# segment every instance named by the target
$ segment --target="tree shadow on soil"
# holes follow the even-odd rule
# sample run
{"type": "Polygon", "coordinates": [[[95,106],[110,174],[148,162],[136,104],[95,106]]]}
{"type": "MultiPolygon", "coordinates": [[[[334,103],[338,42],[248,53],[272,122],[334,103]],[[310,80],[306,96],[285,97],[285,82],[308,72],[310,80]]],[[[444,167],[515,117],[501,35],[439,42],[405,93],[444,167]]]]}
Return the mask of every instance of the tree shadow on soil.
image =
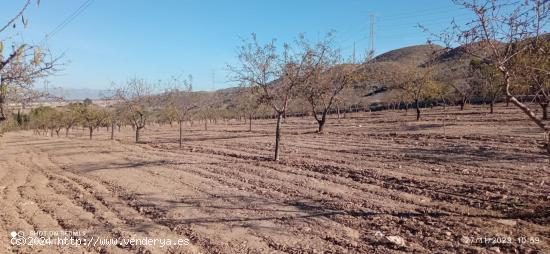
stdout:
{"type": "MultiPolygon", "coordinates": [[[[189,142],[201,142],[205,141],[222,140],[244,139],[245,138],[259,138],[273,136],[269,134],[264,134],[262,135],[241,135],[223,136],[201,137],[188,137],[182,138],[182,142],[184,143],[189,142]]],[[[163,143],[178,144],[179,140],[179,139],[175,138],[171,138],[171,139],[166,138],[161,141],[157,140],[151,142],[149,142],[153,144],[156,143],[163,143]]]]}
{"type": "Polygon", "coordinates": [[[153,160],[149,161],[129,162],[117,162],[109,161],[102,163],[98,163],[90,164],[88,163],[72,165],[64,167],[64,168],[73,170],[82,173],[89,173],[95,171],[114,169],[119,169],[138,168],[159,166],[172,165],[178,165],[179,163],[171,161],[165,160],[153,160]]]}
{"type": "Polygon", "coordinates": [[[393,216],[401,218],[424,217],[438,218],[452,215],[442,212],[432,212],[424,213],[413,211],[380,212],[372,211],[346,211],[327,208],[323,205],[314,201],[294,200],[282,202],[256,197],[232,195],[203,198],[188,197],[177,200],[159,199],[146,194],[141,194],[129,199],[138,200],[129,205],[142,213],[157,218],[157,222],[166,225],[171,225],[184,224],[184,225],[201,224],[232,223],[262,221],[296,221],[313,218],[322,217],[345,216],[369,218],[380,216],[393,216]],[[176,209],[189,209],[203,209],[208,216],[193,216],[190,218],[166,218],[165,214],[176,209]],[[257,214],[266,214],[263,216],[257,216],[257,214]]]}
{"type": "Polygon", "coordinates": [[[459,214],[444,212],[436,212],[400,211],[389,212],[342,210],[330,209],[321,204],[314,201],[292,200],[284,202],[273,201],[268,199],[245,196],[232,195],[203,198],[197,198],[191,197],[178,200],[171,200],[155,198],[143,194],[132,200],[140,200],[130,205],[140,212],[154,218],[159,223],[166,225],[220,224],[226,224],[243,223],[242,227],[247,227],[247,222],[270,221],[303,222],[308,219],[322,217],[331,218],[335,216],[348,216],[366,219],[383,216],[391,216],[401,218],[425,218],[442,219],[448,217],[464,217],[488,219],[518,219],[543,224],[549,221],[550,213],[538,213],[520,212],[499,216],[475,214],[459,214]],[[202,209],[208,216],[191,216],[187,218],[166,218],[167,213],[176,209],[187,209],[202,209]],[[258,217],[257,214],[265,214],[258,217]]]}
{"type": "Polygon", "coordinates": [[[493,150],[484,147],[476,148],[465,145],[458,145],[453,147],[447,147],[436,146],[429,148],[424,148],[420,147],[401,149],[400,152],[408,155],[406,157],[418,159],[425,162],[430,163],[442,164],[447,163],[462,163],[471,164],[472,162],[489,161],[503,161],[526,162],[543,162],[548,158],[541,153],[524,153],[517,152],[511,153],[501,150],[493,150]]]}

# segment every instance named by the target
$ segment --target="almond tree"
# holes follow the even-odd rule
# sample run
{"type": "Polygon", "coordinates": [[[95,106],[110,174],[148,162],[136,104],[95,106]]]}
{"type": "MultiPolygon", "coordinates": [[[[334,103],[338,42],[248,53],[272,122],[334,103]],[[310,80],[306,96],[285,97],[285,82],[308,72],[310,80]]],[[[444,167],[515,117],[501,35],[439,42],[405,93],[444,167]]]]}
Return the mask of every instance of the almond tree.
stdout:
{"type": "Polygon", "coordinates": [[[248,131],[252,133],[252,121],[255,115],[258,111],[261,106],[260,102],[255,94],[256,92],[253,91],[254,88],[244,87],[240,87],[237,97],[238,104],[237,107],[237,111],[245,115],[246,118],[248,118],[248,131]]]}
{"type": "MultiPolygon", "coordinates": [[[[199,117],[198,118],[203,120],[204,126],[204,130],[207,131],[208,129],[208,122],[215,118],[216,112],[216,108],[212,105],[204,103],[203,104],[200,108],[196,113],[195,115],[199,117]]],[[[204,102],[204,97],[203,100],[204,102]]]]}
{"type": "Polygon", "coordinates": [[[433,80],[432,73],[433,69],[426,67],[421,68],[415,68],[410,70],[402,75],[403,81],[398,84],[398,88],[404,93],[406,97],[410,98],[413,102],[416,110],[416,120],[419,121],[421,114],[420,103],[429,99],[433,99],[436,95],[438,91],[438,84],[433,80]]]}
{"type": "Polygon", "coordinates": [[[503,96],[502,78],[501,74],[493,65],[489,65],[480,61],[476,59],[471,61],[471,65],[473,70],[473,78],[475,83],[478,90],[478,94],[482,96],[485,100],[488,99],[490,104],[490,114],[493,114],[494,110],[494,105],[499,97],[503,96]]]}
{"type": "Polygon", "coordinates": [[[53,138],[53,134],[55,127],[56,129],[57,124],[54,120],[58,119],[59,112],[55,109],[51,107],[47,106],[41,106],[31,110],[30,115],[30,126],[35,129],[35,133],[40,134],[42,131],[44,135],[48,135],[49,132],[53,138]]]}
{"type": "Polygon", "coordinates": [[[355,70],[356,66],[349,64],[340,64],[342,65],[333,66],[326,70],[313,76],[311,80],[306,82],[306,87],[303,94],[307,99],[311,107],[311,112],[318,124],[318,133],[323,133],[324,126],[326,122],[326,118],[328,113],[332,108],[339,94],[347,87],[353,84],[357,79],[357,73],[355,70]]]}
{"type": "Polygon", "coordinates": [[[173,122],[175,122],[177,117],[176,118],[176,113],[172,108],[168,107],[163,107],[158,114],[159,122],[160,120],[163,124],[164,123],[168,122],[171,128],[173,126],[173,122]]]}
{"type": "Polygon", "coordinates": [[[59,58],[53,58],[48,50],[35,45],[30,45],[22,42],[14,41],[9,41],[1,37],[14,38],[11,36],[6,36],[7,32],[20,26],[24,29],[29,25],[29,21],[24,15],[33,1],[26,0],[18,12],[5,23],[0,25],[0,122],[6,121],[7,116],[5,107],[10,103],[24,103],[16,99],[20,97],[20,92],[32,89],[34,82],[55,72],[58,65],[59,58]],[[11,50],[6,49],[8,44],[12,45],[11,50]]]}
{"type": "Polygon", "coordinates": [[[459,6],[472,12],[474,18],[463,26],[453,22],[449,31],[442,33],[446,37],[452,36],[457,44],[461,45],[467,53],[494,67],[501,73],[502,79],[501,87],[509,101],[518,108],[535,124],[546,133],[548,143],[547,150],[550,155],[550,125],[534,112],[530,106],[518,100],[517,91],[525,91],[522,89],[513,89],[519,84],[515,78],[525,67],[545,73],[550,72],[546,67],[540,68],[527,63],[522,68],[515,64],[515,59],[525,52],[538,52],[544,59],[550,57],[548,51],[540,50],[540,45],[536,43],[529,43],[529,41],[538,41],[546,34],[550,8],[549,2],[544,0],[509,1],[481,0],[454,0],[453,2],[459,6]]]}
{"type": "Polygon", "coordinates": [[[83,113],[84,109],[84,105],[81,103],[71,103],[63,110],[62,115],[61,122],[62,122],[65,129],[65,136],[68,137],[69,131],[72,128],[81,122],[82,120],[83,113]]]}
{"type": "Polygon", "coordinates": [[[117,107],[113,106],[112,106],[107,109],[108,116],[107,119],[107,121],[110,126],[110,131],[111,131],[110,135],[110,139],[113,140],[115,139],[115,127],[120,119],[119,120],[120,115],[117,109],[117,107]]]}
{"type": "Polygon", "coordinates": [[[515,73],[514,82],[518,84],[519,88],[523,91],[534,96],[534,101],[539,104],[542,110],[541,120],[548,120],[548,106],[550,102],[550,73],[545,70],[550,70],[550,36],[546,35],[544,37],[538,36],[527,40],[523,43],[528,47],[524,51],[519,53],[513,60],[513,65],[518,69],[515,73]]]}
{"type": "Polygon", "coordinates": [[[457,101],[460,106],[460,110],[463,110],[474,94],[476,90],[476,80],[472,77],[476,72],[470,64],[466,63],[462,64],[462,63],[458,66],[454,66],[440,72],[439,73],[439,77],[436,77],[440,80],[446,79],[447,80],[453,80],[448,84],[452,89],[453,96],[454,101],[457,101]]]}
{"type": "Polygon", "coordinates": [[[306,71],[307,61],[311,60],[310,54],[306,52],[292,52],[289,44],[285,44],[282,53],[278,51],[274,40],[262,45],[257,39],[256,35],[252,34],[251,39],[243,41],[243,45],[238,48],[238,53],[239,65],[229,67],[234,76],[236,81],[247,86],[257,88],[259,100],[273,108],[276,113],[277,123],[276,121],[275,137],[274,160],[279,160],[279,152],[281,133],[281,122],[296,87],[306,79],[306,71]]]}
{"type": "Polygon", "coordinates": [[[307,78],[300,85],[297,92],[306,99],[310,106],[311,112],[318,124],[318,133],[323,133],[327,115],[336,102],[337,97],[342,91],[353,83],[357,81],[356,64],[344,64],[339,50],[334,47],[334,43],[331,32],[323,40],[318,42],[314,45],[310,45],[310,43],[302,37],[299,44],[304,48],[303,52],[310,55],[311,60],[307,61],[307,78]]]}
{"type": "Polygon", "coordinates": [[[177,78],[172,78],[169,84],[171,88],[163,95],[165,105],[165,109],[168,114],[173,117],[177,121],[179,130],[179,147],[182,148],[183,134],[183,124],[189,117],[192,111],[198,108],[198,104],[192,92],[192,77],[190,74],[188,77],[183,79],[177,78]]]}
{"type": "Polygon", "coordinates": [[[151,113],[152,96],[155,85],[143,79],[136,78],[132,78],[115,90],[115,98],[121,101],[122,105],[128,113],[128,117],[135,129],[135,142],[138,143],[140,136],[140,131],[146,126],[147,120],[151,113]]]}
{"type": "Polygon", "coordinates": [[[92,140],[93,133],[94,129],[98,128],[99,127],[107,120],[109,116],[108,112],[104,109],[97,106],[93,104],[89,104],[85,105],[82,111],[82,117],[86,126],[89,130],[89,139],[92,140]]]}

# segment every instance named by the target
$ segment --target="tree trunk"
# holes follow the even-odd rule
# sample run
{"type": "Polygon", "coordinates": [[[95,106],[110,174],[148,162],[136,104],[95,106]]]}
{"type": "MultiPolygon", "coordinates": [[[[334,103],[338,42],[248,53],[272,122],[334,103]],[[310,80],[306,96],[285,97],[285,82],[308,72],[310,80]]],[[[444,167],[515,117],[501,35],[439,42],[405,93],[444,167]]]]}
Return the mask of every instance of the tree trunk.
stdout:
{"type": "Polygon", "coordinates": [[[247,131],[252,132],[252,115],[249,115],[249,130],[247,131]]]}
{"type": "Polygon", "coordinates": [[[95,129],[91,126],[89,126],[89,139],[92,140],[93,133],[93,129],[95,129]]]}
{"type": "Polygon", "coordinates": [[[142,128],[143,130],[143,126],[136,126],[136,143],[139,143],[139,134],[141,130],[142,128]]]}
{"type": "Polygon", "coordinates": [[[179,129],[179,147],[181,150],[182,146],[182,135],[183,131],[182,127],[183,125],[183,121],[178,121],[179,129]]]}
{"type": "Polygon", "coordinates": [[[542,119],[544,120],[548,120],[548,105],[550,104],[546,103],[540,103],[540,105],[542,109],[542,119]]]}
{"type": "Polygon", "coordinates": [[[323,134],[325,122],[325,120],[320,120],[322,121],[318,121],[318,132],[319,134],[323,134]]]}
{"type": "Polygon", "coordinates": [[[138,143],[139,143],[140,131],[143,127],[137,126],[136,125],[135,132],[135,142],[138,143]]]}
{"type": "Polygon", "coordinates": [[[18,109],[17,111],[17,115],[16,119],[19,126],[21,126],[23,124],[23,120],[21,116],[21,109],[18,109]]]}
{"type": "Polygon", "coordinates": [[[111,140],[114,140],[115,122],[116,121],[111,121],[111,140]]]}
{"type": "Polygon", "coordinates": [[[338,105],[337,108],[337,119],[340,119],[340,110],[338,105]]]}
{"type": "Polygon", "coordinates": [[[419,121],[420,119],[420,114],[421,114],[419,102],[418,100],[415,100],[416,114],[416,120],[419,121]]]}
{"type": "Polygon", "coordinates": [[[494,101],[493,99],[490,103],[490,114],[493,114],[494,112],[494,101]]]}
{"type": "Polygon", "coordinates": [[[283,115],[283,113],[281,112],[279,113],[278,111],[277,120],[275,138],[275,147],[274,160],[277,161],[279,160],[279,155],[280,135],[281,137],[280,128],[281,122],[283,115]]]}
{"type": "Polygon", "coordinates": [[[208,130],[207,126],[207,122],[209,121],[205,120],[204,121],[204,130],[207,131],[208,130]]]}
{"type": "Polygon", "coordinates": [[[65,134],[67,135],[65,135],[67,138],[69,133],[70,127],[67,127],[66,129],[66,133],[65,134]]]}
{"type": "Polygon", "coordinates": [[[318,122],[318,133],[321,134],[323,133],[325,122],[326,124],[326,110],[322,115],[321,119],[318,122]]]}

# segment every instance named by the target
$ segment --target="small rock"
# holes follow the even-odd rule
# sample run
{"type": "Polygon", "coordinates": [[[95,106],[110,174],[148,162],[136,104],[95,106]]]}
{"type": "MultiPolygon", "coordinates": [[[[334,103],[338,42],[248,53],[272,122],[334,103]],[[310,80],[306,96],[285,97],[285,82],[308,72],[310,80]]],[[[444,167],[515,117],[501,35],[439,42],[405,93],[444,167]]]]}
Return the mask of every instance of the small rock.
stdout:
{"type": "Polygon", "coordinates": [[[399,246],[405,246],[405,241],[402,237],[398,236],[389,236],[385,237],[386,242],[399,246]]]}
{"type": "Polygon", "coordinates": [[[450,236],[453,234],[449,231],[447,231],[446,230],[445,235],[450,236]]]}
{"type": "Polygon", "coordinates": [[[376,231],[374,234],[375,237],[381,237],[379,238],[384,237],[384,234],[380,231],[376,231]]]}

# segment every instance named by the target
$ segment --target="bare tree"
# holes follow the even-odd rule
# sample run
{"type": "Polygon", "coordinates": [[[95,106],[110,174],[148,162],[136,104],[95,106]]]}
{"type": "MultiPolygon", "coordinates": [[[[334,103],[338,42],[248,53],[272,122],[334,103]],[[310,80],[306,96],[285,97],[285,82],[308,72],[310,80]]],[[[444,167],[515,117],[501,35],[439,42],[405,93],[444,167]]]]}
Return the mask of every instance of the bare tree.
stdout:
{"type": "Polygon", "coordinates": [[[93,131],[103,124],[103,122],[107,119],[109,115],[108,114],[104,109],[97,106],[98,105],[90,104],[86,104],[82,112],[82,118],[83,118],[87,128],[89,129],[89,139],[92,140],[93,135],[93,131]]]}
{"type": "MultiPolygon", "coordinates": [[[[246,118],[248,118],[248,131],[251,132],[252,130],[252,121],[255,115],[258,111],[262,105],[255,94],[258,93],[252,90],[256,88],[245,87],[241,87],[239,90],[237,99],[238,103],[237,108],[238,112],[245,115],[246,118]]],[[[245,122],[246,124],[246,119],[245,122]]]]}
{"type": "Polygon", "coordinates": [[[81,103],[71,103],[64,109],[62,118],[61,120],[64,126],[65,130],[65,135],[67,138],[69,134],[69,130],[78,124],[82,121],[83,113],[85,109],[83,104],[81,103]]]}
{"type": "MultiPolygon", "coordinates": [[[[53,73],[59,65],[59,58],[53,58],[49,50],[40,47],[36,45],[29,45],[25,43],[0,39],[0,122],[6,120],[7,116],[5,107],[9,102],[16,103],[23,103],[25,102],[16,100],[26,96],[20,96],[20,92],[26,92],[32,89],[34,82],[53,73]],[[5,45],[9,43],[12,45],[11,51],[7,51],[5,45]]],[[[16,14],[0,27],[0,36],[11,28],[15,28],[21,23],[25,29],[28,25],[28,19],[25,18],[24,14],[27,10],[33,1],[26,0],[23,5],[16,14]]],[[[36,97],[26,97],[26,99],[35,98],[36,97]]]]}
{"type": "Polygon", "coordinates": [[[169,84],[170,88],[164,95],[164,100],[166,104],[165,108],[169,113],[177,121],[179,130],[179,147],[182,148],[183,136],[183,125],[190,115],[192,111],[198,108],[198,105],[193,93],[192,92],[192,76],[190,75],[184,79],[178,78],[173,77],[169,84]]]}
{"type": "Polygon", "coordinates": [[[473,75],[473,79],[476,85],[478,91],[477,93],[482,96],[485,100],[489,100],[490,108],[490,113],[493,114],[494,110],[494,105],[500,96],[501,97],[503,94],[502,77],[500,72],[492,65],[487,64],[480,61],[476,59],[471,61],[472,69],[474,70],[473,75]]]}
{"type": "Polygon", "coordinates": [[[311,110],[314,117],[318,124],[318,133],[323,133],[327,115],[332,108],[339,94],[347,87],[348,87],[357,81],[357,77],[356,66],[349,64],[343,64],[339,65],[335,65],[322,73],[315,75],[313,80],[306,82],[307,86],[303,94],[307,99],[311,107],[311,110]]]}
{"type": "Polygon", "coordinates": [[[129,120],[130,120],[135,130],[135,142],[138,143],[140,136],[140,131],[146,126],[147,120],[151,112],[152,96],[155,85],[143,79],[136,78],[132,78],[115,90],[115,98],[121,101],[122,105],[127,111],[129,120]]]}
{"type": "MultiPolygon", "coordinates": [[[[529,119],[545,132],[547,136],[547,150],[550,155],[550,126],[526,104],[520,101],[515,93],[514,86],[518,85],[514,78],[522,69],[515,65],[513,60],[531,48],[538,51],[537,44],[525,43],[530,40],[538,41],[545,33],[549,21],[550,5],[547,0],[537,0],[515,1],[504,0],[500,1],[490,0],[454,0],[453,2],[459,6],[470,11],[474,14],[474,19],[462,26],[453,21],[449,30],[443,33],[440,37],[453,38],[455,43],[461,44],[464,51],[497,69],[502,75],[501,87],[509,101],[527,115],[529,119]]],[[[527,66],[547,73],[549,70],[539,68],[535,66],[527,66]]],[[[544,58],[548,58],[548,52],[540,51],[544,58]]],[[[522,91],[521,88],[515,91],[522,91]]]]}
{"type": "Polygon", "coordinates": [[[424,102],[429,99],[432,99],[437,96],[438,88],[437,89],[438,84],[434,80],[432,75],[433,69],[429,67],[423,67],[421,68],[415,68],[411,69],[402,75],[403,81],[399,83],[397,88],[401,90],[405,94],[404,96],[411,99],[413,101],[416,111],[416,121],[420,120],[421,112],[420,106],[420,102],[424,102]]]}
{"type": "Polygon", "coordinates": [[[300,44],[305,48],[302,52],[309,55],[310,60],[306,62],[308,64],[307,69],[308,73],[306,73],[307,78],[298,87],[298,93],[305,98],[311,108],[311,112],[318,124],[318,133],[322,133],[327,119],[327,115],[332,108],[338,95],[345,89],[357,81],[356,64],[344,64],[339,50],[334,47],[331,33],[329,33],[324,40],[318,42],[312,46],[302,37],[300,44]]]}
{"type": "Polygon", "coordinates": [[[452,97],[451,94],[449,99],[451,99],[456,102],[460,105],[460,110],[464,110],[467,103],[469,103],[476,90],[476,81],[473,77],[476,71],[472,67],[468,62],[465,62],[449,68],[438,72],[437,80],[452,80],[448,84],[452,89],[452,97]]]}
{"type": "MultiPolygon", "coordinates": [[[[43,134],[47,136],[48,130],[52,129],[52,121],[53,115],[57,113],[56,110],[51,107],[47,106],[42,106],[35,108],[30,111],[30,126],[34,129],[36,134],[43,134]]],[[[53,130],[50,134],[53,135],[53,130]]]]}
{"type": "Polygon", "coordinates": [[[539,104],[542,110],[542,120],[548,120],[548,106],[550,102],[550,72],[544,70],[550,70],[550,38],[549,34],[544,36],[535,36],[534,38],[525,40],[523,43],[527,48],[516,56],[512,61],[513,67],[518,70],[515,72],[514,81],[517,85],[515,88],[527,94],[533,95],[534,101],[539,104]]]}
{"type": "Polygon", "coordinates": [[[283,53],[278,52],[274,40],[262,45],[257,39],[256,35],[252,34],[251,40],[243,40],[243,45],[238,48],[238,57],[240,64],[239,66],[230,66],[230,70],[234,74],[235,80],[247,86],[256,87],[261,101],[272,107],[276,113],[277,123],[276,121],[274,159],[275,161],[279,160],[279,153],[281,134],[281,121],[291,99],[295,88],[306,79],[306,71],[307,61],[311,60],[310,54],[301,52],[292,52],[290,45],[285,43],[283,53]]]}

